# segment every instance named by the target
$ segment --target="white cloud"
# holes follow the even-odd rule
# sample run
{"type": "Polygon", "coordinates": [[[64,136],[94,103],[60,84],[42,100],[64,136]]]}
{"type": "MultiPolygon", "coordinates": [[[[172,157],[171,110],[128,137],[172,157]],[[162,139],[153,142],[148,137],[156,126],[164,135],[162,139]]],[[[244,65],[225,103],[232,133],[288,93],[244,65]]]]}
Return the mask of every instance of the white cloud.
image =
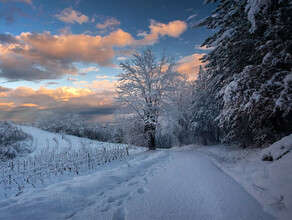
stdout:
{"type": "Polygon", "coordinates": [[[73,82],[78,81],[78,79],[69,77],[68,76],[67,81],[75,81],[73,82]]]}
{"type": "Polygon", "coordinates": [[[59,14],[55,15],[56,18],[66,23],[72,23],[70,24],[77,23],[81,24],[89,21],[89,18],[85,15],[80,12],[77,11],[72,9],[73,8],[66,8],[59,14]]]}
{"type": "Polygon", "coordinates": [[[101,29],[105,29],[112,28],[116,26],[120,25],[120,21],[119,21],[115,18],[109,18],[105,20],[104,23],[98,23],[96,24],[96,28],[101,29]]]}

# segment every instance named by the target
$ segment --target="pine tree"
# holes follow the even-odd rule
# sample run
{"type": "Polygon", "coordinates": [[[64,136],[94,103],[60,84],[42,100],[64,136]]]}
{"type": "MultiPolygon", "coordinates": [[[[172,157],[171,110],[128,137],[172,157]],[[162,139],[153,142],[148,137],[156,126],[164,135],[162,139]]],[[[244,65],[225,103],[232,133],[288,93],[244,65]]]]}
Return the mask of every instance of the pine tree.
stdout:
{"type": "MultiPolygon", "coordinates": [[[[207,117],[206,127],[211,120],[213,124],[220,126],[220,141],[245,143],[252,142],[259,145],[272,141],[284,135],[292,132],[291,114],[292,98],[291,91],[292,47],[291,38],[292,34],[291,27],[292,18],[291,3],[287,1],[276,1],[268,0],[264,1],[248,0],[221,0],[211,16],[197,23],[194,27],[206,26],[211,29],[218,29],[215,34],[207,39],[202,46],[215,47],[212,51],[203,58],[206,63],[209,93],[205,95],[205,100],[208,104],[207,109],[211,112],[207,117]]],[[[207,0],[206,3],[213,3],[217,0],[207,0]]],[[[214,126],[207,129],[211,132],[214,126]]],[[[206,111],[201,111],[203,117],[206,111]]],[[[213,131],[213,139],[215,134],[213,131]]]]}

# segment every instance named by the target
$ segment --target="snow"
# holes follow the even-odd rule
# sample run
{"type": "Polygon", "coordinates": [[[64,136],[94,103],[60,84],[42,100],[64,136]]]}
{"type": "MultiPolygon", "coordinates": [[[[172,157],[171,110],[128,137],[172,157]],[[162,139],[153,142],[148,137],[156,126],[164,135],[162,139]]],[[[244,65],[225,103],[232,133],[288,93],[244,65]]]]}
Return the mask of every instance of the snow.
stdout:
{"type": "Polygon", "coordinates": [[[25,126],[21,126],[21,129],[25,132],[31,135],[34,148],[34,151],[18,157],[12,160],[4,161],[0,161],[0,169],[1,173],[0,178],[0,199],[6,198],[23,192],[23,189],[34,188],[42,188],[50,184],[70,179],[77,175],[84,175],[102,169],[101,167],[108,163],[113,163],[118,160],[123,160],[124,157],[142,152],[146,150],[146,148],[137,147],[129,145],[109,143],[94,141],[85,138],[81,138],[69,135],[65,135],[43,131],[37,128],[25,126]]]}
{"type": "MultiPolygon", "coordinates": [[[[0,200],[0,219],[122,219],[135,220],[154,219],[257,219],[291,219],[292,213],[292,177],[291,173],[292,153],[287,151],[291,150],[292,134],[264,149],[242,149],[232,146],[217,145],[213,146],[197,146],[191,145],[173,148],[169,150],[144,151],[133,148],[130,156],[120,158],[111,163],[107,163],[81,175],[67,176],[34,188],[27,187],[7,198],[0,200]],[[275,161],[262,161],[263,155],[271,155],[275,161]]],[[[23,126],[22,129],[32,135],[34,139],[38,138],[38,144],[34,154],[35,156],[55,143],[54,137],[61,146],[70,143],[75,150],[82,149],[81,140],[93,147],[110,146],[113,144],[93,141],[68,135],[64,136],[40,130],[36,128],[23,126]]]]}
{"type": "Polygon", "coordinates": [[[262,155],[262,159],[267,156],[273,157],[272,158],[272,160],[278,160],[283,156],[291,151],[292,147],[292,134],[290,135],[285,137],[269,146],[269,147],[264,149],[262,155]]]}
{"type": "MultiPolygon", "coordinates": [[[[61,151],[63,147],[68,146],[72,147],[72,149],[77,150],[81,148],[85,145],[87,147],[103,148],[104,147],[112,147],[116,145],[114,144],[113,144],[105,142],[96,141],[71,135],[60,134],[58,133],[54,133],[42,130],[34,127],[26,126],[20,126],[23,131],[33,136],[34,144],[36,146],[34,151],[31,155],[40,153],[43,149],[50,148],[55,148],[57,145],[57,150],[61,151]]],[[[120,145],[123,146],[128,146],[126,145],[120,145]]]]}
{"type": "Polygon", "coordinates": [[[248,18],[251,23],[251,27],[250,31],[253,32],[255,31],[257,27],[256,26],[256,15],[262,11],[262,12],[266,12],[266,11],[268,7],[271,3],[270,0],[248,0],[245,9],[246,13],[247,11],[248,18]]]}
{"type": "Polygon", "coordinates": [[[118,161],[112,164],[105,165],[103,169],[89,175],[75,177],[73,180],[64,181],[39,189],[25,189],[22,194],[0,201],[0,219],[118,219],[138,220],[151,219],[183,219],[274,219],[270,215],[264,212],[262,206],[237,183],[214,165],[211,160],[205,157],[194,148],[189,146],[184,148],[177,148],[169,150],[162,150],[150,151],[128,157],[123,161],[118,161]]]}
{"type": "Polygon", "coordinates": [[[212,159],[214,163],[235,180],[249,193],[263,205],[265,211],[279,219],[291,219],[292,213],[292,176],[291,172],[292,162],[292,153],[290,152],[292,145],[292,134],[276,142],[270,146],[264,149],[242,149],[232,146],[226,146],[222,145],[202,147],[197,149],[197,151],[202,153],[212,159]],[[274,162],[266,161],[262,161],[263,156],[269,154],[274,158],[274,162]]]}

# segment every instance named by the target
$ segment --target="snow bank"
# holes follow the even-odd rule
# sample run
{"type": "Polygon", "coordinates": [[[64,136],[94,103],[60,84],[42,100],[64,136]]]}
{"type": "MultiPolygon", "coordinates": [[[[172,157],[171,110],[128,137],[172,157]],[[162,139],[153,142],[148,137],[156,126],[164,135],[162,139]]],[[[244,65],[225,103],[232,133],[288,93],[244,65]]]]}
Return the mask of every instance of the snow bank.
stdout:
{"type": "Polygon", "coordinates": [[[263,149],[243,149],[232,146],[226,146],[222,145],[202,147],[196,150],[211,158],[216,165],[235,180],[249,193],[254,197],[263,205],[265,210],[279,219],[291,219],[292,215],[292,175],[291,171],[292,163],[292,153],[290,152],[292,144],[292,134],[276,142],[267,148],[263,149]],[[270,155],[275,161],[263,161],[263,155],[270,155]]]}
{"type": "Polygon", "coordinates": [[[262,160],[272,161],[277,160],[278,160],[286,154],[290,152],[292,148],[292,134],[288,136],[287,136],[276,142],[270,146],[264,149],[262,155],[262,160]]]}

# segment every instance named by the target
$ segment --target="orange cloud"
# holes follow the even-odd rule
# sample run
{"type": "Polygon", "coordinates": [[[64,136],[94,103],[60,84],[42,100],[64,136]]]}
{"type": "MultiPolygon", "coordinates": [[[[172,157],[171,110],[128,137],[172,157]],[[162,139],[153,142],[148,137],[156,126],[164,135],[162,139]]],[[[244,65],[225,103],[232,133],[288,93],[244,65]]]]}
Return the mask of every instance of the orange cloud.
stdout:
{"type": "Polygon", "coordinates": [[[25,104],[21,104],[20,107],[40,107],[36,104],[30,103],[23,103],[25,104]]]}
{"type": "MultiPolygon", "coordinates": [[[[115,87],[117,83],[117,81],[102,80],[100,81],[93,81],[89,84],[84,86],[87,88],[92,89],[90,90],[101,91],[105,91],[103,90],[110,91],[115,91],[115,87]]],[[[108,76],[107,78],[109,78],[108,76]]],[[[98,76],[97,77],[98,79],[98,76]]]]}
{"type": "Polygon", "coordinates": [[[6,102],[0,102],[0,108],[4,108],[13,107],[15,106],[13,102],[8,102],[10,103],[6,102]]]}
{"type": "Polygon", "coordinates": [[[166,24],[161,23],[151,20],[150,29],[150,34],[145,34],[144,38],[137,40],[128,33],[120,29],[116,30],[105,36],[96,35],[95,36],[80,34],[52,35],[50,32],[36,33],[25,32],[16,37],[6,34],[1,38],[6,39],[0,46],[0,77],[8,79],[12,81],[22,80],[33,81],[48,79],[56,79],[66,74],[77,75],[79,70],[74,66],[74,62],[93,63],[101,66],[116,67],[112,59],[117,55],[125,55],[125,53],[129,53],[129,49],[124,49],[129,46],[133,48],[157,42],[159,38],[164,36],[177,37],[185,31],[187,27],[186,23],[178,20],[170,22],[166,24]]]}
{"type": "Polygon", "coordinates": [[[204,66],[200,59],[206,54],[194,54],[192,55],[183,57],[177,62],[178,64],[176,69],[179,73],[188,75],[189,79],[191,80],[195,80],[199,71],[199,67],[200,65],[204,66]]]}
{"type": "Polygon", "coordinates": [[[109,60],[114,57],[114,52],[112,48],[115,46],[123,47],[124,46],[130,45],[133,40],[132,36],[128,33],[124,31],[120,29],[115,31],[104,37],[98,36],[93,36],[81,34],[77,35],[51,35],[48,31],[41,34],[35,33],[22,33],[18,38],[30,45],[27,49],[34,48],[38,49],[43,57],[49,57],[55,59],[67,59],[73,62],[82,61],[84,62],[97,63],[102,66],[109,65],[109,60]]]}
{"type": "Polygon", "coordinates": [[[53,98],[58,101],[68,101],[72,98],[77,98],[84,97],[89,95],[94,94],[94,92],[88,89],[79,88],[69,87],[59,87],[55,89],[48,89],[44,87],[42,87],[36,92],[39,94],[46,95],[53,98]]]}
{"type": "Polygon", "coordinates": [[[91,67],[83,68],[80,70],[80,72],[85,73],[93,71],[95,72],[99,71],[99,68],[92,66],[91,67]]]}
{"type": "Polygon", "coordinates": [[[77,11],[72,9],[73,8],[66,8],[59,14],[54,16],[58,19],[66,23],[77,23],[81,24],[89,21],[89,18],[85,15],[80,12],[77,11]]]}
{"type": "Polygon", "coordinates": [[[151,23],[149,27],[150,29],[150,33],[148,34],[145,33],[143,34],[144,38],[140,40],[137,41],[137,44],[143,45],[152,44],[156,43],[159,38],[167,35],[173,37],[179,37],[187,28],[187,24],[183,21],[178,20],[170,22],[167,24],[157,22],[153,20],[150,20],[151,23]]]}
{"type": "Polygon", "coordinates": [[[36,90],[28,87],[20,87],[4,92],[6,97],[0,97],[0,120],[14,120],[20,122],[34,121],[37,118],[42,114],[55,113],[79,112],[84,114],[89,119],[97,116],[110,115],[114,112],[115,106],[114,101],[115,93],[113,89],[113,83],[109,82],[102,82],[98,85],[95,81],[87,86],[93,89],[87,88],[61,87],[54,89],[49,89],[42,87],[36,90]]]}

